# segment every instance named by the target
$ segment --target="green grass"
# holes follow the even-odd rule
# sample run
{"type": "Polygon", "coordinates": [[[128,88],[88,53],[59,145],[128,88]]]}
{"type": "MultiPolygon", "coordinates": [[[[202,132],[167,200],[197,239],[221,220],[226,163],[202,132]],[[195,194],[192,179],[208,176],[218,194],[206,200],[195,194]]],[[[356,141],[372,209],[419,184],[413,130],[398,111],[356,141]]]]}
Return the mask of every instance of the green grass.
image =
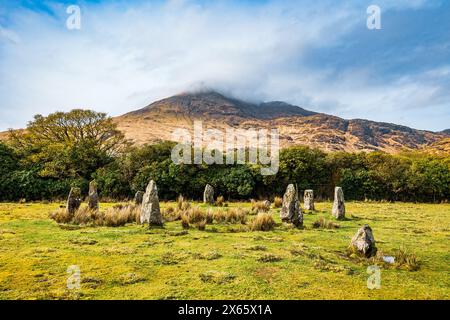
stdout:
{"type": "MultiPolygon", "coordinates": [[[[183,233],[180,221],[166,223],[163,228],[152,228],[131,224],[119,228],[97,227],[64,229],[47,217],[49,213],[61,204],[0,204],[0,299],[450,299],[450,256],[449,251],[450,229],[450,204],[375,203],[349,202],[347,206],[347,219],[339,222],[339,229],[313,229],[312,223],[323,217],[331,221],[331,203],[317,203],[317,212],[305,214],[305,229],[297,229],[281,224],[278,209],[270,209],[277,223],[274,232],[245,232],[241,225],[212,224],[203,231],[192,228],[183,233]],[[381,290],[368,290],[367,283],[369,261],[347,258],[346,253],[350,240],[360,226],[367,223],[372,227],[379,251],[393,255],[399,247],[406,249],[420,260],[420,270],[412,271],[405,268],[383,267],[381,273],[381,290]],[[80,266],[82,283],[80,290],[67,290],[67,268],[72,265],[80,266]]],[[[250,203],[230,203],[230,207],[244,207],[250,210],[250,203]]],[[[113,204],[102,204],[103,209],[113,204]]]]}

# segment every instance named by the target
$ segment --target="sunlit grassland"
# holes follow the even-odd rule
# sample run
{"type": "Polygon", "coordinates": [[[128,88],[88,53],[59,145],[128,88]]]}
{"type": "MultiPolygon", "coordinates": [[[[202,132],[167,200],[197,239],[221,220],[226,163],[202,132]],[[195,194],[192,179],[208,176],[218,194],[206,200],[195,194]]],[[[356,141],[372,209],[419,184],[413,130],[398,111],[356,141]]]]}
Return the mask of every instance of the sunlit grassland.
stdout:
{"type": "MultiPolygon", "coordinates": [[[[317,212],[305,214],[305,229],[294,229],[279,222],[279,209],[270,210],[278,224],[273,232],[248,232],[238,224],[207,224],[205,232],[192,228],[184,234],[180,221],[169,222],[162,228],[153,228],[132,224],[117,228],[99,227],[84,227],[71,230],[62,228],[48,217],[49,212],[59,207],[60,203],[45,204],[37,203],[14,204],[0,203],[0,299],[450,299],[450,204],[433,204],[349,202],[347,206],[347,220],[338,222],[339,229],[312,229],[312,223],[322,217],[331,220],[331,203],[317,203],[317,212]],[[367,262],[356,262],[345,255],[350,239],[362,224],[368,224],[372,227],[378,248],[388,255],[400,246],[415,253],[421,262],[420,269],[416,271],[388,267],[381,270],[381,289],[367,289],[367,262]],[[81,271],[81,289],[67,290],[67,267],[77,264],[81,271]]],[[[250,203],[230,203],[229,207],[250,207],[250,203]]],[[[161,203],[162,208],[173,204],[161,203]]],[[[113,204],[102,204],[103,209],[113,204]]]]}

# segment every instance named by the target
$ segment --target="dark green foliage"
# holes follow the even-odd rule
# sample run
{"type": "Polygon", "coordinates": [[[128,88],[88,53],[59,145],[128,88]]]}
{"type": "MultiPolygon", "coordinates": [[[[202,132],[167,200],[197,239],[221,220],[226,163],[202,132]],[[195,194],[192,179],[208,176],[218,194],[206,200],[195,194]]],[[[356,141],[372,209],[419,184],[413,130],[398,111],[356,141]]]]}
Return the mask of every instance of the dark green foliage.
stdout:
{"type": "Polygon", "coordinates": [[[175,199],[181,194],[190,199],[201,199],[206,183],[213,185],[217,196],[221,195],[226,199],[246,199],[253,198],[272,199],[283,194],[289,183],[295,183],[300,195],[306,189],[313,189],[318,200],[332,198],[334,186],[342,186],[347,200],[424,201],[431,202],[450,200],[450,158],[414,153],[391,155],[382,152],[356,153],[337,152],[328,154],[316,149],[305,147],[295,147],[281,150],[279,172],[272,176],[262,176],[258,165],[175,165],[170,158],[174,143],[166,142],[138,147],[130,147],[106,115],[91,111],[75,110],[68,113],[57,113],[46,117],[38,116],[31,122],[25,133],[13,133],[7,144],[0,142],[0,200],[18,200],[24,198],[28,200],[61,199],[66,198],[71,186],[78,186],[86,195],[89,181],[93,179],[97,181],[100,196],[117,199],[131,198],[136,191],[145,189],[151,178],[157,182],[160,199],[175,199]],[[104,135],[105,139],[98,139],[96,134],[104,135]]]}

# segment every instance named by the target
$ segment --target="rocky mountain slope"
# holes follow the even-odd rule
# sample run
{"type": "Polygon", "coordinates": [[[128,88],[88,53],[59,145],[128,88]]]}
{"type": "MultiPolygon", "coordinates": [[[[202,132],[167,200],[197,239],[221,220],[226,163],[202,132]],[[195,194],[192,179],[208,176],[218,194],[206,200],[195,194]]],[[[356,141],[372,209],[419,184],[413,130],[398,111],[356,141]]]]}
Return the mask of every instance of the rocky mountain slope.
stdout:
{"type": "Polygon", "coordinates": [[[180,128],[186,128],[192,132],[194,120],[202,120],[204,129],[209,128],[225,129],[230,127],[243,129],[254,128],[259,129],[264,128],[268,129],[279,128],[281,146],[306,145],[316,147],[326,151],[367,151],[380,150],[393,153],[406,149],[422,149],[441,141],[448,134],[412,129],[405,126],[359,119],[347,120],[334,116],[310,111],[282,102],[272,102],[257,104],[226,97],[216,92],[211,91],[198,93],[185,93],[155,102],[146,107],[115,118],[119,128],[125,133],[126,137],[138,144],[151,143],[161,140],[171,140],[173,130],[180,128]]]}

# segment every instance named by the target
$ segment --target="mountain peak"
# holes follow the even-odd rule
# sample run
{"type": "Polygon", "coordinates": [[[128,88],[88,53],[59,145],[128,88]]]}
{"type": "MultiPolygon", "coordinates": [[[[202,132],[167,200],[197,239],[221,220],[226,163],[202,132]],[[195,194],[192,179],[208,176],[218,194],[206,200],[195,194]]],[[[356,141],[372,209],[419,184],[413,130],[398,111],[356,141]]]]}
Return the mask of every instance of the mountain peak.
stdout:
{"type": "Polygon", "coordinates": [[[202,90],[204,91],[184,92],[171,97],[154,102],[146,107],[126,115],[133,115],[153,113],[165,114],[170,113],[175,114],[187,114],[193,116],[211,117],[224,116],[230,116],[253,119],[273,119],[291,116],[310,116],[317,113],[284,102],[278,101],[259,103],[247,102],[236,98],[230,97],[213,90],[202,90]]]}
{"type": "Polygon", "coordinates": [[[450,135],[447,130],[439,133],[417,130],[403,126],[360,119],[346,120],[335,116],[309,111],[297,106],[280,101],[275,101],[259,103],[249,102],[234,98],[213,90],[205,90],[194,92],[186,92],[152,103],[146,107],[119,117],[115,118],[119,128],[125,133],[126,137],[140,144],[172,139],[171,133],[176,129],[183,128],[191,132],[194,121],[200,120],[205,127],[223,130],[229,128],[244,129],[255,128],[268,130],[278,128],[281,146],[306,145],[319,148],[326,151],[368,151],[379,150],[392,153],[407,149],[421,149],[425,146],[432,144],[450,135]]]}

